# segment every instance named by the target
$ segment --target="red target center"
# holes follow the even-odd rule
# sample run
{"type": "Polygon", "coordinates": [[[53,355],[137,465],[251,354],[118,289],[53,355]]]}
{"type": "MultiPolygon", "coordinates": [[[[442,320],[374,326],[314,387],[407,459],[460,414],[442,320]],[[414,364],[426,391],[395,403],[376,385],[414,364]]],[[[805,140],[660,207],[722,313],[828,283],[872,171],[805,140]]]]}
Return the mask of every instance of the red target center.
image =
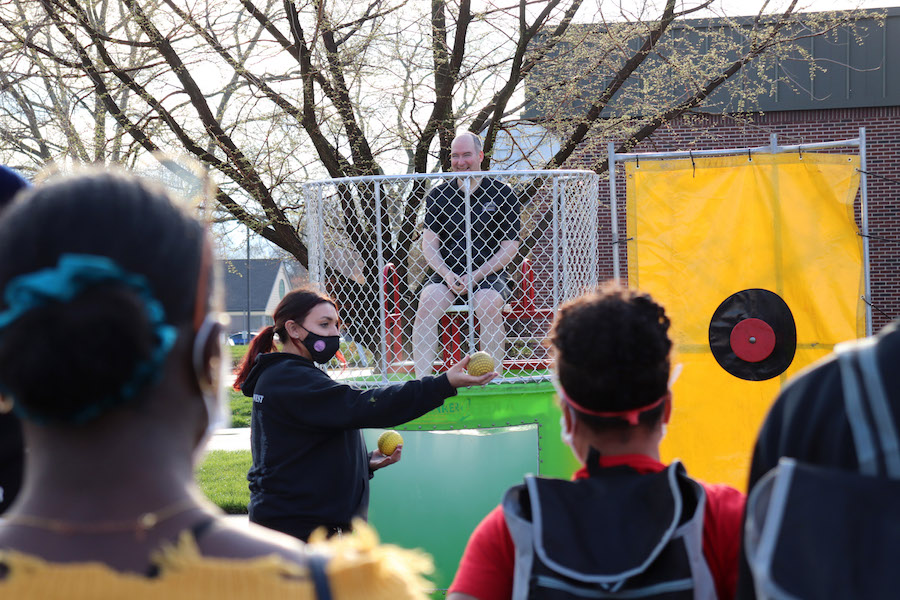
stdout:
{"type": "Polygon", "coordinates": [[[771,326],[764,321],[754,318],[748,318],[737,323],[732,330],[730,336],[730,345],[735,355],[742,360],[754,363],[759,362],[769,357],[774,349],[776,342],[776,336],[771,326]]]}

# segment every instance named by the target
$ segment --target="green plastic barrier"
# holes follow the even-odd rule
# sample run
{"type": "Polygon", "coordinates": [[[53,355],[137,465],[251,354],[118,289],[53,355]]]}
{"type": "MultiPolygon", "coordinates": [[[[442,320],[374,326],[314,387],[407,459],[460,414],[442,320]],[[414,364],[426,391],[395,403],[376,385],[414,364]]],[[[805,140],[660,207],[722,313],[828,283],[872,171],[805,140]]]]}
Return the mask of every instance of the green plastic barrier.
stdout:
{"type": "MultiPolygon", "coordinates": [[[[568,479],[578,466],[570,450],[560,440],[559,410],[552,384],[548,382],[491,384],[482,388],[466,389],[437,409],[396,429],[403,433],[404,448],[401,462],[379,471],[372,480],[369,518],[382,540],[408,548],[421,548],[434,557],[436,570],[431,578],[438,590],[446,590],[452,580],[469,535],[485,515],[496,506],[507,488],[522,481],[524,474],[531,473],[568,479]]],[[[382,430],[365,430],[366,444],[373,449],[382,430]]]]}

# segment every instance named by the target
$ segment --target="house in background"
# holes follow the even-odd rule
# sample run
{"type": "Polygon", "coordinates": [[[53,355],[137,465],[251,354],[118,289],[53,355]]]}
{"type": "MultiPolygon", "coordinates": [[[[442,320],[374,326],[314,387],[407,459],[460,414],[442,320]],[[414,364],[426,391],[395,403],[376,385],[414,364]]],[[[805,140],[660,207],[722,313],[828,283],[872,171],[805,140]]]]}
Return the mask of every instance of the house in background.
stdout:
{"type": "Polygon", "coordinates": [[[271,315],[281,299],[294,288],[284,261],[277,259],[228,259],[219,261],[223,279],[225,312],[230,316],[230,323],[226,328],[228,335],[248,330],[248,303],[249,305],[249,331],[253,333],[272,323],[271,315]]]}

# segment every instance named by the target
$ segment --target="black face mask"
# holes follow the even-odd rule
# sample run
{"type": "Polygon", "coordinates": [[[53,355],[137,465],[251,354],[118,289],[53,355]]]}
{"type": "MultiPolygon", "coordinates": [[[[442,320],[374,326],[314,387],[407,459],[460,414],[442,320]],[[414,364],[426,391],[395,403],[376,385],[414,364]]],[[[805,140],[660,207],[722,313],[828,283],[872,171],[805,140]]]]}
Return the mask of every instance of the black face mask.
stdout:
{"type": "Polygon", "coordinates": [[[339,349],[340,345],[340,336],[321,336],[308,330],[301,325],[297,325],[307,331],[307,335],[301,342],[309,352],[313,361],[320,364],[324,364],[333,358],[339,349]]]}

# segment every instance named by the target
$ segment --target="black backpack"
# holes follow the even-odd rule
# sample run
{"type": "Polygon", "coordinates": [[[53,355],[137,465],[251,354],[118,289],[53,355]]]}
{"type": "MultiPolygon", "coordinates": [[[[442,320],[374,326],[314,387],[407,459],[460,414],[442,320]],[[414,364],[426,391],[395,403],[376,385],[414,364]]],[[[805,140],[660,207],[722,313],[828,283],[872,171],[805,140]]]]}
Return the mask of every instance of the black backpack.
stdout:
{"type": "Polygon", "coordinates": [[[508,489],[503,501],[505,519],[515,546],[515,569],[512,596],[513,600],[607,598],[716,599],[714,582],[702,552],[702,534],[706,496],[703,487],[688,477],[682,465],[677,461],[658,474],[639,474],[627,466],[604,468],[598,466],[598,455],[593,454],[587,459],[591,477],[575,481],[527,477],[524,484],[508,489]]]}
{"type": "Polygon", "coordinates": [[[900,555],[900,450],[897,433],[876,360],[874,339],[837,347],[845,410],[850,424],[859,463],[859,472],[810,465],[785,457],[753,487],[748,500],[744,543],[758,598],[851,598],[856,599],[897,597],[900,593],[900,569],[897,562],[900,555]]]}

